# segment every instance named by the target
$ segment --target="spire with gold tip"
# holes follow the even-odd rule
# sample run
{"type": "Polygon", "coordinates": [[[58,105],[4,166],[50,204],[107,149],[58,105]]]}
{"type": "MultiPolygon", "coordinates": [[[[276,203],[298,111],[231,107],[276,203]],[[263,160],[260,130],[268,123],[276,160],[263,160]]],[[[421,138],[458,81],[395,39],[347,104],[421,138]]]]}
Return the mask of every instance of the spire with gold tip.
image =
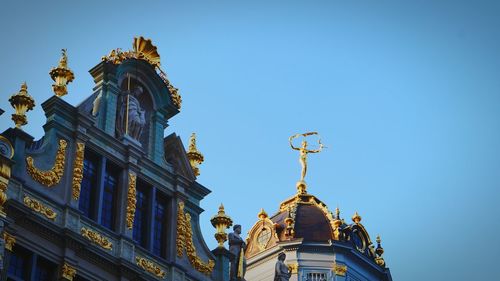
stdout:
{"type": "Polygon", "coordinates": [[[354,223],[359,224],[360,220],[361,222],[362,217],[359,215],[357,211],[356,211],[354,215],[352,216],[352,220],[354,223]]]}
{"type": "Polygon", "coordinates": [[[51,77],[55,82],[52,86],[54,92],[56,96],[61,97],[67,94],[67,85],[74,80],[74,75],[72,71],[68,67],[67,62],[67,58],[66,49],[62,49],[62,55],[58,65],[56,68],[52,68],[49,73],[51,77]]]}
{"type": "Polygon", "coordinates": [[[217,241],[218,241],[219,245],[220,248],[224,247],[224,243],[227,239],[227,235],[224,231],[231,226],[233,222],[231,218],[230,217],[226,215],[222,202],[219,208],[218,214],[212,217],[210,221],[216,230],[216,232],[214,236],[217,241]]]}
{"type": "Polygon", "coordinates": [[[21,129],[20,128],[28,123],[27,118],[25,114],[27,111],[32,110],[35,105],[34,99],[28,94],[26,81],[21,86],[21,88],[19,92],[15,94],[10,97],[9,101],[16,112],[12,114],[12,118],[17,128],[21,129]]]}
{"type": "Polygon", "coordinates": [[[197,150],[196,143],[196,135],[197,134],[193,133],[192,134],[189,141],[189,149],[187,153],[187,156],[189,160],[195,176],[199,176],[200,172],[198,166],[204,161],[204,157],[198,149],[197,150]]]}

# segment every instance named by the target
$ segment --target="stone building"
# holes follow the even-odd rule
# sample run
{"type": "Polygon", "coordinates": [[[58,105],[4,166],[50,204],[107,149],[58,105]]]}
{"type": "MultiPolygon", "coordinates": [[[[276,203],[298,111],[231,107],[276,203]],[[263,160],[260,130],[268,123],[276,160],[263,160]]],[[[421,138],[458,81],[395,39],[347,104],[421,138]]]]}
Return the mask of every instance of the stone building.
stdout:
{"type": "Polygon", "coordinates": [[[273,280],[276,261],[280,253],[285,253],[287,257],[285,262],[288,266],[291,273],[290,281],[388,281],[393,280],[382,256],[384,251],[381,245],[380,237],[376,237],[377,247],[374,246],[368,233],[361,222],[361,216],[356,212],[352,217],[352,223],[346,222],[340,215],[340,210],[336,209],[334,214],[328,210],[327,205],[313,195],[307,193],[305,183],[299,181],[297,194],[283,201],[274,215],[270,216],[263,210],[258,214],[258,220],[251,229],[247,239],[248,245],[246,255],[248,267],[246,277],[250,281],[256,281],[273,280]]]}
{"type": "Polygon", "coordinates": [[[67,85],[75,77],[69,68],[65,51],[58,66],[49,73],[54,80],[53,88],[55,95],[41,104],[46,116],[45,135],[37,141],[21,128],[28,121],[25,113],[35,105],[26,84],[9,99],[16,111],[12,118],[17,127],[5,130],[0,137],[0,207],[4,210],[0,214],[3,237],[1,248],[2,264],[0,280],[192,280],[216,280],[215,263],[216,257],[207,247],[201,235],[199,220],[200,201],[211,191],[196,181],[197,166],[204,158],[196,149],[194,135],[191,141],[190,150],[186,151],[179,137],[174,134],[164,137],[164,132],[170,118],[180,112],[181,99],[177,89],[173,87],[160,67],[160,58],[152,42],[141,37],[134,39],[133,49],[129,51],[114,50],[89,71],[96,83],[91,95],[77,106],[72,106],[62,98],[67,92],[67,85]]]}

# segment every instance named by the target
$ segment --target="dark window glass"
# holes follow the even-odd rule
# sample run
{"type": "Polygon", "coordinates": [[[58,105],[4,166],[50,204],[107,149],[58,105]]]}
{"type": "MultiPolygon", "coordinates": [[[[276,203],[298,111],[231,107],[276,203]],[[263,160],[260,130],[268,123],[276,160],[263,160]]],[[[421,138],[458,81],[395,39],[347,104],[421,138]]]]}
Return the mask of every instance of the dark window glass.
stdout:
{"type": "Polygon", "coordinates": [[[159,197],[157,197],[157,201],[155,203],[154,220],[153,246],[153,250],[152,248],[154,254],[159,256],[164,257],[165,239],[164,234],[165,230],[166,206],[165,202],[159,197]]]}
{"type": "Polygon", "coordinates": [[[11,254],[9,267],[8,270],[8,276],[11,278],[15,278],[21,280],[26,280],[28,275],[29,267],[29,255],[25,250],[20,248],[21,247],[15,247],[13,253],[11,254]]]}
{"type": "Polygon", "coordinates": [[[98,180],[97,175],[97,162],[95,158],[91,155],[87,156],[89,154],[86,150],[85,154],[83,170],[83,177],[81,187],[79,202],[79,210],[83,212],[84,216],[91,218],[93,218],[93,212],[94,204],[93,195],[97,187],[98,180]]]}
{"type": "Polygon", "coordinates": [[[117,170],[107,167],[105,174],[104,181],[104,187],[102,200],[103,200],[102,204],[101,217],[101,224],[109,229],[113,229],[114,218],[115,200],[116,196],[115,195],[117,189],[118,179],[118,174],[117,170]]]}
{"type": "Polygon", "coordinates": [[[147,204],[147,196],[144,190],[140,188],[137,188],[136,195],[137,202],[136,203],[136,209],[133,228],[133,239],[137,242],[142,246],[146,248],[147,246],[147,239],[145,232],[147,225],[147,215],[148,211],[147,204]]]}
{"type": "Polygon", "coordinates": [[[53,280],[53,275],[56,270],[55,265],[44,259],[39,257],[37,260],[35,271],[34,278],[33,280],[38,281],[48,281],[53,280]]]}

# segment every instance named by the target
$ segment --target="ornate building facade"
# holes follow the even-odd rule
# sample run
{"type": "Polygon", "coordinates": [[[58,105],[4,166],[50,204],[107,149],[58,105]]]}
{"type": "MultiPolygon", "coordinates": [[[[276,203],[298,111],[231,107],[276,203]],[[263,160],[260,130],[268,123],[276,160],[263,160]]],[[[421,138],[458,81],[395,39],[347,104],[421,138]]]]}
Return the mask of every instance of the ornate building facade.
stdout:
{"type": "Polygon", "coordinates": [[[214,268],[217,257],[207,247],[201,235],[199,220],[200,201],[211,191],[196,181],[197,165],[204,159],[197,150],[193,135],[189,151],[186,151],[179,137],[174,134],[164,137],[164,132],[170,118],[179,113],[182,99],[160,68],[160,58],[152,42],[141,37],[134,39],[133,49],[129,51],[114,50],[90,71],[95,82],[94,93],[77,106],[72,106],[61,97],[67,94],[67,84],[74,79],[64,49],[60,63],[49,73],[54,80],[53,88],[55,95],[41,104],[47,119],[44,127],[45,135],[38,141],[21,129],[27,122],[26,112],[36,106],[26,84],[9,99],[16,111],[12,118],[16,126],[3,132],[0,138],[1,165],[0,186],[1,227],[3,235],[1,280],[196,280],[218,280],[214,268]]]}
{"type": "Polygon", "coordinates": [[[233,224],[222,205],[210,221],[216,229],[217,248],[210,252],[201,234],[199,218],[201,213],[200,202],[211,191],[196,181],[203,156],[197,149],[194,133],[187,150],[176,134],[163,137],[169,120],[181,111],[181,97],[160,67],[160,57],[149,39],[134,38],[133,49],[129,51],[113,50],[89,71],[95,82],[92,94],[76,107],[61,98],[68,93],[67,86],[75,77],[69,68],[65,49],[58,65],[50,71],[55,95],[41,104],[46,116],[43,138],[36,140],[21,128],[29,121],[25,113],[35,107],[35,100],[29,95],[26,83],[9,100],[16,112],[11,115],[16,127],[6,129],[0,136],[0,234],[0,280],[31,281],[58,280],[80,281],[93,280],[117,281],[138,280],[201,281],[247,281],[273,280],[277,256],[285,251],[292,280],[309,281],[379,280],[386,281],[392,280],[384,260],[379,237],[375,248],[357,213],[350,224],[343,220],[338,209],[332,214],[323,202],[306,191],[305,177],[307,153],[315,153],[321,150],[306,150],[307,142],[299,149],[303,168],[297,194],[281,203],[276,214],[269,216],[262,210],[258,215],[259,219],[250,230],[246,243],[236,234],[241,243],[237,258],[225,248],[226,229],[233,224]],[[232,268],[241,277],[230,279],[230,260],[239,260],[232,268]],[[245,280],[241,278],[246,268],[245,280]]]}

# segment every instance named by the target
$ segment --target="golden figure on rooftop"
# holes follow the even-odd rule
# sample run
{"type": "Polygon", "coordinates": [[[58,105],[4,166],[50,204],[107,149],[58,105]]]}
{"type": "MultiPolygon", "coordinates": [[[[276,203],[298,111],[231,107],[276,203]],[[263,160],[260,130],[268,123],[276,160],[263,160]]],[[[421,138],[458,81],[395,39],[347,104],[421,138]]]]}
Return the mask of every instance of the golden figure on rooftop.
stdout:
{"type": "Polygon", "coordinates": [[[307,154],[310,153],[317,153],[321,152],[324,147],[325,146],[321,143],[321,139],[318,140],[319,148],[317,149],[311,150],[313,149],[308,149],[308,142],[304,139],[302,142],[301,147],[295,147],[292,142],[293,140],[294,139],[298,137],[303,136],[304,138],[311,135],[320,135],[316,132],[308,132],[308,133],[292,135],[289,139],[290,145],[292,149],[297,150],[300,152],[300,156],[299,160],[302,168],[301,174],[300,183],[305,183],[304,180],[307,170],[307,154]]]}

